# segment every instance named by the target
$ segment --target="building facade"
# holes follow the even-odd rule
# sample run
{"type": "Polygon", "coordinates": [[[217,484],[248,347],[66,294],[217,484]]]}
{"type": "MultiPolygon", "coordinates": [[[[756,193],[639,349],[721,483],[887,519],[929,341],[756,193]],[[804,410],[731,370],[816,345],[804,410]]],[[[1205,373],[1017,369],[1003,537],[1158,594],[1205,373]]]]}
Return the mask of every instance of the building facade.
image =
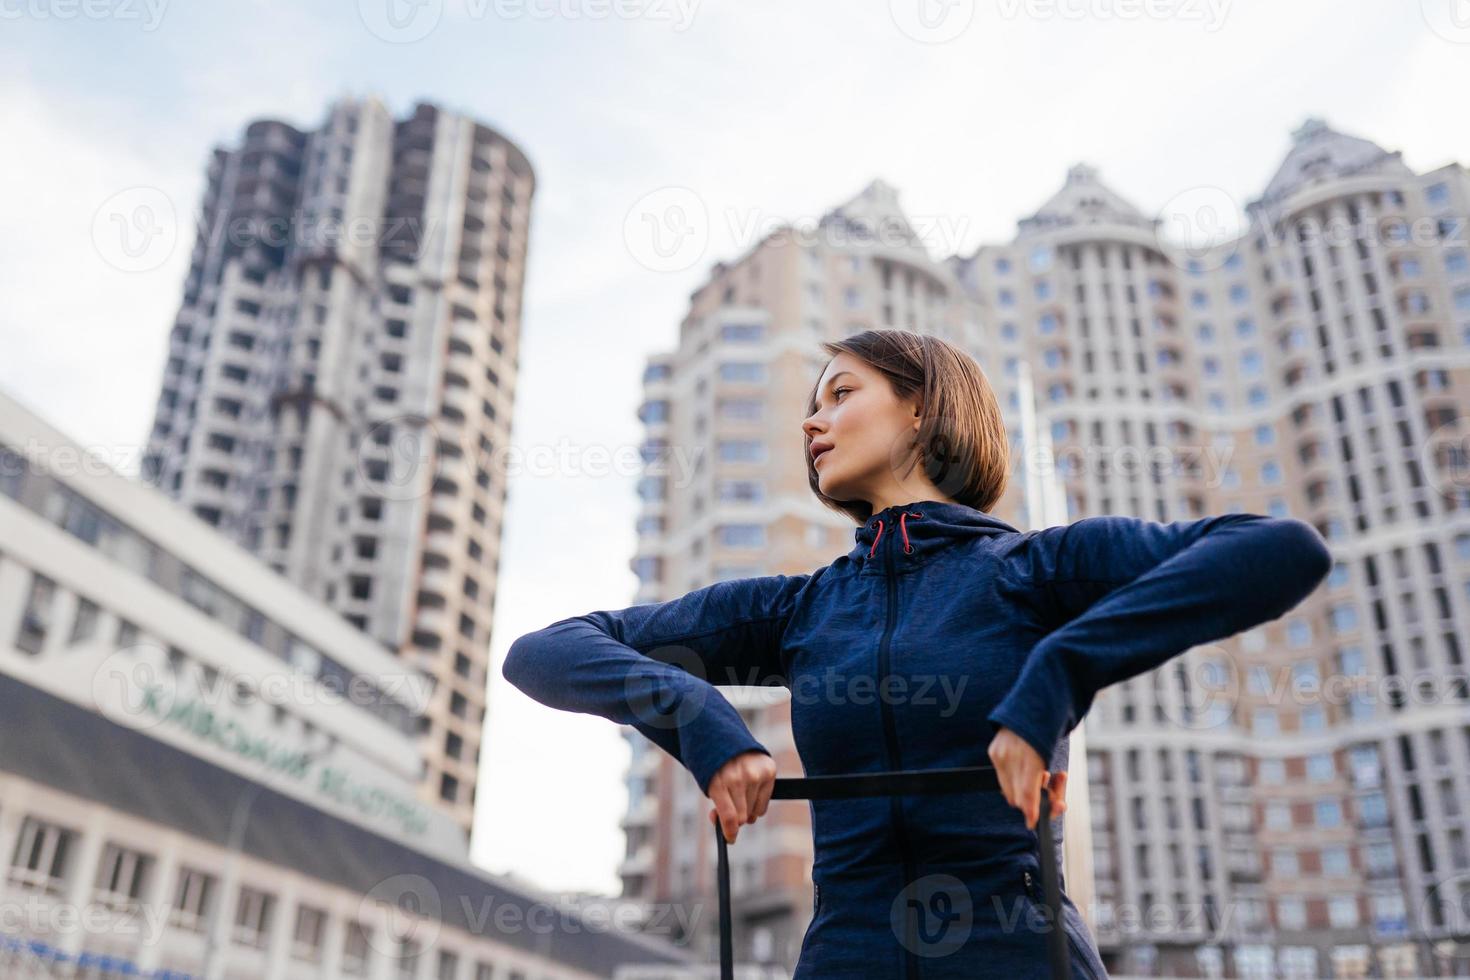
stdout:
{"type": "Polygon", "coordinates": [[[672,970],[687,961],[681,950],[632,930],[585,898],[570,902],[470,866],[467,835],[452,813],[420,798],[419,720],[432,703],[432,680],[152,487],[125,477],[0,393],[0,974],[6,977],[303,978],[367,977],[376,980],[575,980],[672,970]]]}
{"type": "MultiPolygon", "coordinates": [[[[650,359],[641,414],[647,430],[637,571],[640,601],[669,598],[723,577],[807,572],[849,549],[853,530],[810,498],[800,451],[805,397],[825,361],[815,345],[871,327],[900,327],[945,336],[977,356],[1011,421],[1033,411],[1041,438],[1011,428],[1015,478],[993,513],[1021,528],[1109,513],[1169,522],[1240,510],[1305,518],[1321,530],[1338,560],[1327,584],[1285,618],[1186,655],[1100,694],[1087,721],[1086,769],[1095,892],[1091,921],[1110,968],[1125,974],[1189,976],[1405,976],[1466,967],[1470,872],[1464,811],[1470,807],[1470,720],[1461,637],[1470,634],[1470,498],[1465,441],[1470,385],[1470,178],[1459,164],[1416,174],[1394,153],[1310,119],[1301,126],[1270,185],[1243,209],[1244,233],[1196,247],[1110,189],[1088,165],[1073,166],[1062,189],[1018,225],[1014,239],[932,262],[923,249],[866,248],[822,238],[795,247],[772,235],[731,266],[719,262],[691,305],[676,350],[650,359]],[[1035,466],[1046,466],[1066,513],[1036,501],[1035,466]]],[[[688,775],[632,733],[626,893],[656,901],[710,889],[703,802],[688,775]]],[[[810,823],[801,809],[777,804],[732,853],[750,958],[793,964],[809,912],[810,823]]],[[[731,691],[782,772],[800,772],[779,693],[731,691]]],[[[894,192],[880,182],[823,220],[903,226],[894,192]]]]}
{"type": "Polygon", "coordinates": [[[421,750],[428,763],[420,793],[470,828],[474,807],[505,491],[504,470],[493,462],[508,444],[519,351],[520,315],[534,174],[524,152],[491,127],[426,103],[397,120],[375,98],[334,103],[321,126],[308,132],[274,119],[251,122],[237,147],[214,150],[182,302],[170,333],[165,370],[142,469],[145,478],[406,662],[425,669],[436,687],[422,720],[421,750]]]}

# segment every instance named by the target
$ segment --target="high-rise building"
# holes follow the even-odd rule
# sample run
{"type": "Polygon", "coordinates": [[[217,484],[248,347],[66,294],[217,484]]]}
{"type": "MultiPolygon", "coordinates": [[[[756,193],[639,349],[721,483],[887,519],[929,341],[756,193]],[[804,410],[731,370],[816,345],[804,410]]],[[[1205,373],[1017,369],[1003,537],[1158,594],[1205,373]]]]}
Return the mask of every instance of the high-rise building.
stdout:
{"type": "MultiPolygon", "coordinates": [[[[648,472],[640,487],[639,601],[669,598],[720,578],[809,571],[849,549],[853,530],[811,498],[800,453],[804,398],[824,362],[816,343],[871,327],[904,327],[966,345],[986,370],[1013,425],[1022,419],[1025,378],[1034,381],[1036,426],[1050,440],[1066,520],[1111,513],[1171,522],[1238,510],[1303,518],[1319,528],[1338,560],[1325,585],[1282,619],[1201,648],[1100,694],[1085,724],[1095,895],[1092,922],[1109,967],[1128,974],[1294,976],[1421,975],[1464,951],[1470,893],[1470,719],[1461,636],[1470,635],[1470,499],[1463,418],[1470,395],[1470,176],[1458,163],[1416,174],[1399,155],[1310,119],[1292,134],[1292,146],[1266,190],[1244,208],[1242,234],[1192,244],[1106,186],[1094,168],[1080,164],[1010,240],[935,262],[921,249],[768,239],[731,265],[717,264],[683,324],[677,350],[651,358],[644,381],[648,472]]],[[[686,773],[628,729],[633,744],[625,892],[652,902],[709,893],[711,878],[706,803],[686,773]]],[[[777,803],[732,852],[742,960],[793,963],[809,911],[809,814],[777,803]]],[[[784,692],[729,692],[784,773],[799,773],[784,692]]],[[[993,513],[1023,529],[1056,513],[1024,494],[1035,459],[1019,454],[1010,489],[993,513]]],[[[891,189],[877,183],[823,224],[882,207],[891,226],[904,223],[891,189]]]]}
{"type": "Polygon", "coordinates": [[[181,307],[170,333],[166,366],[143,466],[143,476],[436,682],[420,733],[425,763],[421,792],[470,827],[475,799],[505,486],[494,458],[508,443],[518,360],[521,302],[534,174],[524,153],[502,135],[475,120],[425,103],[396,121],[375,98],[336,102],[319,128],[307,131],[274,119],[251,122],[237,147],[214,150],[181,307]]]}

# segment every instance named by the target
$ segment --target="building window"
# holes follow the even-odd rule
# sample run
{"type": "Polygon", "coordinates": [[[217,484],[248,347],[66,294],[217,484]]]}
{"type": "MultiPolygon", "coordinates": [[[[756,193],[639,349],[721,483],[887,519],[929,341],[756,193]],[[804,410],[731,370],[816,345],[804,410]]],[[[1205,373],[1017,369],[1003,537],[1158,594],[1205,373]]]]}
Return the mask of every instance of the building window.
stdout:
{"type": "Polygon", "coordinates": [[[367,976],[371,957],[371,939],[369,929],[360,922],[352,921],[347,924],[341,966],[343,973],[350,976],[367,976]]]}
{"type": "Polygon", "coordinates": [[[763,407],[761,401],[754,399],[722,398],[717,402],[716,413],[718,418],[734,421],[759,421],[763,416],[763,407]]]}
{"type": "Polygon", "coordinates": [[[723,462],[766,462],[766,448],[763,442],[756,440],[721,440],[718,444],[718,451],[719,459],[723,462]]]}
{"type": "Polygon", "coordinates": [[[1373,792],[1358,798],[1358,806],[1360,822],[1366,827],[1382,827],[1388,825],[1388,811],[1385,796],[1380,792],[1373,792]]]}
{"type": "Polygon", "coordinates": [[[1292,825],[1291,812],[1288,804],[1281,801],[1273,801],[1266,804],[1265,812],[1267,828],[1273,830],[1289,830],[1292,825]]]}
{"type": "Polygon", "coordinates": [[[765,547],[766,538],[764,525],[754,524],[730,524],[719,527],[719,541],[723,547],[745,548],[765,547]]]}
{"type": "Polygon", "coordinates": [[[669,402],[665,400],[652,400],[643,403],[638,414],[639,420],[645,424],[657,424],[666,423],[669,419],[669,402]]]}
{"type": "Polygon", "coordinates": [[[718,499],[725,502],[744,503],[762,503],[765,498],[765,486],[763,482],[752,480],[725,480],[719,482],[717,489],[718,499]]]}
{"type": "Polygon", "coordinates": [[[421,945],[415,940],[403,937],[400,941],[396,959],[396,973],[400,980],[413,980],[417,977],[419,960],[421,953],[421,945]]]}
{"type": "Polygon", "coordinates": [[[55,583],[44,575],[32,572],[30,589],[15,643],[16,648],[32,655],[38,655],[42,650],[50,625],[50,617],[56,591],[55,583]]]}
{"type": "Polygon", "coordinates": [[[1356,927],[1359,923],[1359,913],[1356,895],[1334,895],[1329,897],[1328,902],[1329,921],[1333,928],[1349,928],[1356,927]]]}
{"type": "Polygon", "coordinates": [[[234,928],[234,940],[240,944],[263,949],[267,944],[275,902],[274,895],[244,885],[240,890],[235,913],[234,928]]]}
{"type": "Polygon", "coordinates": [[[28,816],[23,821],[12,858],[8,880],[12,883],[55,895],[61,893],[65,881],[68,854],[75,842],[76,834],[71,830],[28,816]]]}
{"type": "Polygon", "coordinates": [[[1396,874],[1398,870],[1396,854],[1394,846],[1391,842],[1368,842],[1364,847],[1365,862],[1370,873],[1375,874],[1396,874]]]}
{"type": "Polygon", "coordinates": [[[1277,911],[1278,927],[1285,930],[1301,930],[1305,928],[1306,923],[1305,904],[1303,899],[1294,897],[1284,897],[1277,900],[1277,911]]]}
{"type": "Polygon", "coordinates": [[[765,364],[757,362],[722,362],[719,367],[719,376],[722,381],[745,383],[764,383],[767,379],[765,364]]]}
{"type": "Polygon", "coordinates": [[[106,847],[99,866],[95,885],[97,901],[115,909],[134,908],[141,899],[144,884],[151,867],[152,860],[148,855],[110,843],[106,847]]]}
{"type": "Polygon", "coordinates": [[[292,954],[295,958],[309,962],[317,962],[321,956],[326,914],[323,910],[306,905],[300,905],[297,909],[296,923],[293,935],[292,954]]]}
{"type": "Polygon", "coordinates": [[[99,608],[95,603],[84,597],[78,597],[77,607],[68,641],[69,645],[87,641],[95,635],[99,617],[99,608]]]}
{"type": "Polygon", "coordinates": [[[206,928],[216,885],[214,877],[204,872],[186,867],[180,869],[171,917],[175,924],[190,931],[203,932],[206,928]]]}
{"type": "Polygon", "coordinates": [[[1336,877],[1347,876],[1351,874],[1351,863],[1348,849],[1341,845],[1333,845],[1321,849],[1321,861],[1322,871],[1324,875],[1336,877]]]}
{"type": "Polygon", "coordinates": [[[1302,648],[1310,645],[1312,640],[1312,630],[1309,622],[1300,618],[1289,620],[1287,624],[1287,637],[1289,646],[1296,648],[1302,648]]]}
{"type": "Polygon", "coordinates": [[[1355,603],[1345,602],[1334,605],[1329,612],[1330,623],[1334,632],[1339,633],[1349,632],[1355,630],[1358,624],[1357,609],[1355,603]]]}

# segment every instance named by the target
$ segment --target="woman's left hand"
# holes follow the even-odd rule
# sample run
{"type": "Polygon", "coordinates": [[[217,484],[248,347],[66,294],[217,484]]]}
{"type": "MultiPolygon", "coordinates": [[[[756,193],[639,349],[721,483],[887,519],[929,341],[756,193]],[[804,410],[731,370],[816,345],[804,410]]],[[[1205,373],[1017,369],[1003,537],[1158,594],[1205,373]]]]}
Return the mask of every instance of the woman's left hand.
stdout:
{"type": "Polygon", "coordinates": [[[1008,803],[1021,810],[1028,829],[1034,829],[1039,816],[1040,806],[1040,792],[1043,785],[1047,787],[1051,802],[1050,817],[1055,818],[1064,813],[1066,807],[1064,798],[1067,775],[1065,771],[1049,773],[1045,770],[1045,761],[1028,742],[1008,728],[1001,727],[988,748],[988,755],[997,772],[1003,794],[1008,803]]]}

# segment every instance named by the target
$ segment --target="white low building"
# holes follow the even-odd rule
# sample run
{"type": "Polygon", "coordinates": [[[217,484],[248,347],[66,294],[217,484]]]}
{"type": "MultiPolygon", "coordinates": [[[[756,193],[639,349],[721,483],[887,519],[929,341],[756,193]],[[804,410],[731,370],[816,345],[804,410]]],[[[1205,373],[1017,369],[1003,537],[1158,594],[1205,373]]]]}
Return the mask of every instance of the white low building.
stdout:
{"type": "Polygon", "coordinates": [[[355,976],[399,980],[566,980],[681,968],[688,960],[678,948],[640,935],[616,903],[567,905],[469,866],[461,824],[416,794],[423,764],[414,738],[432,691],[432,680],[154,489],[132,480],[0,393],[0,976],[304,978],[355,976]]]}

